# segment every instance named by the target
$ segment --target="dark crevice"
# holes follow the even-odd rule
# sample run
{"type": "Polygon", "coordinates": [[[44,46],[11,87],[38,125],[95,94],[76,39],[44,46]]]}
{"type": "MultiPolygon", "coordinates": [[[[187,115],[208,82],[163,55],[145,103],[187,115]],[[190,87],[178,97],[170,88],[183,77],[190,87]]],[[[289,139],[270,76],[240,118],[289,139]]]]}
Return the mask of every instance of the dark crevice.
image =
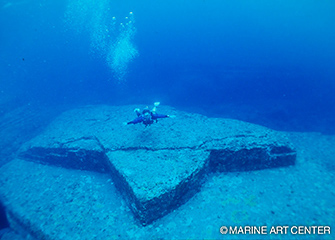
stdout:
{"type": "MultiPolygon", "coordinates": [[[[106,153],[110,152],[119,151],[134,151],[141,150],[152,151],[171,150],[198,150],[203,149],[209,151],[212,149],[205,149],[202,147],[209,143],[213,142],[217,142],[222,141],[225,139],[228,139],[232,137],[224,137],[222,138],[214,138],[204,141],[200,144],[196,146],[190,147],[173,147],[159,148],[139,147],[129,147],[121,148],[123,147],[117,148],[110,149],[112,148],[107,148],[105,149],[98,139],[97,137],[96,139],[98,142],[100,146],[100,143],[102,147],[106,153]]],[[[240,135],[236,137],[233,138],[236,139],[234,138],[250,137],[246,135],[240,135]]]]}
{"type": "MultiPolygon", "coordinates": [[[[213,138],[209,140],[204,141],[200,144],[196,146],[190,147],[175,147],[157,148],[139,147],[133,147],[121,148],[123,147],[111,149],[109,148],[105,149],[105,152],[124,151],[132,151],[141,150],[152,151],[171,150],[198,150],[203,149],[202,147],[206,144],[215,141],[221,141],[231,137],[226,137],[222,138],[213,139],[215,138],[213,138]]],[[[208,150],[207,148],[206,150],[208,150]]]]}
{"type": "Polygon", "coordinates": [[[9,227],[9,223],[7,218],[5,208],[3,204],[2,203],[1,201],[0,203],[0,230],[4,229],[9,227]]]}

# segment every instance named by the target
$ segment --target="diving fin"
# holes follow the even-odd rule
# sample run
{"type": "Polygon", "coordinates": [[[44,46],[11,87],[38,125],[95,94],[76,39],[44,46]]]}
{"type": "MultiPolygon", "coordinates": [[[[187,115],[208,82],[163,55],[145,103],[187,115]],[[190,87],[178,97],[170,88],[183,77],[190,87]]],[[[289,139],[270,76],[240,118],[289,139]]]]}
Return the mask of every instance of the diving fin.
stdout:
{"type": "Polygon", "coordinates": [[[160,104],[160,102],[155,102],[154,105],[154,109],[153,107],[152,112],[155,112],[156,110],[156,106],[157,108],[160,104]]]}

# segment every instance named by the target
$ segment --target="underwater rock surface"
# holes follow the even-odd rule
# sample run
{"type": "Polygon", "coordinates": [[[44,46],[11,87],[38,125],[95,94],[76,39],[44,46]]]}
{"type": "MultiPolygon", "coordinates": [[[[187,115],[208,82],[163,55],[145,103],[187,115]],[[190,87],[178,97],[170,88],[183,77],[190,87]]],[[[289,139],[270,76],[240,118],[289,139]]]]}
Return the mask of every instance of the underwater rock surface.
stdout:
{"type": "Polygon", "coordinates": [[[222,119],[208,118],[202,115],[178,111],[170,107],[159,107],[158,112],[164,114],[175,115],[175,118],[162,119],[147,128],[143,124],[131,125],[123,125],[123,122],[128,122],[137,116],[133,113],[133,109],[139,106],[89,106],[65,112],[49,125],[45,132],[25,144],[20,151],[19,157],[25,160],[72,169],[86,170],[110,174],[116,186],[127,202],[135,217],[144,225],[148,224],[172,211],[192,197],[200,188],[207,174],[211,172],[244,171],[255,170],[293,165],[296,158],[296,153],[283,133],[277,132],[257,125],[230,119],[222,119]]]}
{"type": "MultiPolygon", "coordinates": [[[[199,191],[207,176],[213,172],[247,171],[295,165],[296,153],[285,134],[252,124],[230,119],[216,119],[175,110],[170,107],[160,107],[157,112],[176,116],[176,118],[162,119],[148,127],[140,124],[134,125],[122,125],[134,118],[133,109],[139,106],[88,106],[65,112],[53,121],[44,132],[22,146],[17,158],[0,168],[0,200],[4,203],[11,228],[23,236],[40,239],[61,239],[71,236],[71,239],[81,239],[79,233],[98,238],[109,238],[115,231],[110,227],[116,222],[129,222],[128,216],[121,216],[118,211],[124,212],[127,208],[141,225],[147,225],[173,211],[186,202],[199,191]],[[125,201],[125,207],[121,199],[117,200],[120,195],[125,201]]],[[[137,227],[133,226],[125,236],[114,236],[118,238],[126,238],[132,231],[136,232],[137,227]]]]}

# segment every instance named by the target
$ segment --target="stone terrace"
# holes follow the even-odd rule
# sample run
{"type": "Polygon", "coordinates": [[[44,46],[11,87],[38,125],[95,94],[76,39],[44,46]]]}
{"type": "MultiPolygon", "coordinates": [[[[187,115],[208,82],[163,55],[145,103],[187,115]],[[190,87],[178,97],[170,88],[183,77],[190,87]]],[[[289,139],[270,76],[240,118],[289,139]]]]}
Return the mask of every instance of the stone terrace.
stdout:
{"type": "MultiPolygon", "coordinates": [[[[133,125],[123,125],[123,123],[131,120],[137,116],[132,112],[136,106],[89,106],[65,112],[49,125],[43,133],[22,146],[18,158],[40,164],[60,167],[65,171],[69,169],[86,170],[110,176],[136,218],[142,225],[146,225],[176,209],[199,191],[208,174],[212,172],[247,171],[289,166],[295,164],[296,153],[284,134],[257,125],[230,119],[223,119],[209,118],[201,115],[183,112],[170,107],[159,107],[157,112],[177,116],[173,118],[161,119],[148,128],[141,124],[133,125]]],[[[18,216],[20,212],[11,207],[10,215],[12,219],[26,219],[29,223],[29,217],[18,216]]],[[[5,188],[1,188],[0,193],[4,199],[4,204],[9,201],[5,188]]],[[[71,194],[72,188],[68,188],[67,194],[71,194]]]]}

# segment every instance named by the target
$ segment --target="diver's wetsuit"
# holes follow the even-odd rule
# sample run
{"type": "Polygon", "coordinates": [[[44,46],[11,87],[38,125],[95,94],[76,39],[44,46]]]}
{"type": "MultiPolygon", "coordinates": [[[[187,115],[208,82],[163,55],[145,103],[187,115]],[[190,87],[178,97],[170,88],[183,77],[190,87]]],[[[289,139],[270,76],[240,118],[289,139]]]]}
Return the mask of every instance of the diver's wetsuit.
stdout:
{"type": "Polygon", "coordinates": [[[142,114],[138,114],[138,117],[131,121],[126,124],[133,124],[142,123],[147,126],[152,124],[155,120],[157,123],[157,119],[162,118],[168,118],[169,116],[167,115],[150,112],[151,117],[148,118],[146,117],[142,114]]]}

